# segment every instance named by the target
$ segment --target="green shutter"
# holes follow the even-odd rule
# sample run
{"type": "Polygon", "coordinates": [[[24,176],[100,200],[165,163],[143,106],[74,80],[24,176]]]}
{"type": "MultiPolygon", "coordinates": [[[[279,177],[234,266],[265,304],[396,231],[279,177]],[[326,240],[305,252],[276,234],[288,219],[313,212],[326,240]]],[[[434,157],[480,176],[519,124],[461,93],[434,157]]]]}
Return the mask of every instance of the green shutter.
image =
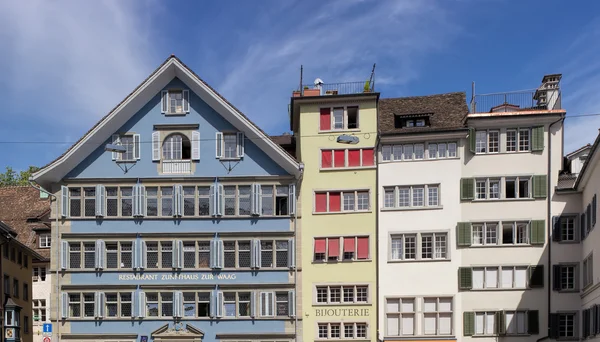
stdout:
{"type": "Polygon", "coordinates": [[[533,178],[533,198],[546,198],[547,196],[547,176],[545,175],[534,175],[533,178]]]}
{"type": "Polygon", "coordinates": [[[544,149],[544,126],[540,126],[538,127],[534,127],[532,130],[532,151],[543,151],[544,149]]]}
{"type": "Polygon", "coordinates": [[[497,311],[495,314],[495,330],[496,334],[501,335],[505,335],[506,331],[505,318],[505,313],[502,311],[497,311]]]}
{"type": "Polygon", "coordinates": [[[473,128],[469,128],[469,148],[472,153],[475,153],[476,149],[476,136],[475,129],[473,128]]]}
{"type": "Polygon", "coordinates": [[[460,181],[460,185],[461,189],[460,198],[462,200],[473,200],[474,198],[474,189],[475,179],[473,178],[462,178],[460,181]]]}
{"type": "Polygon", "coordinates": [[[468,290],[472,289],[472,269],[469,267],[459,267],[459,289],[464,290],[468,290]]]}
{"type": "Polygon", "coordinates": [[[463,312],[463,335],[466,336],[470,336],[474,335],[475,329],[475,316],[474,312],[463,312]]]}
{"type": "Polygon", "coordinates": [[[544,286],[544,266],[542,265],[533,265],[529,267],[529,287],[532,288],[543,288],[544,286]]]}
{"type": "Polygon", "coordinates": [[[545,242],[545,235],[546,227],[545,220],[533,220],[532,222],[531,220],[530,235],[530,244],[535,245],[543,245],[545,242]]]}
{"type": "Polygon", "coordinates": [[[528,333],[532,335],[536,335],[539,334],[539,313],[537,310],[527,311],[528,333]]]}
{"type": "Polygon", "coordinates": [[[469,222],[459,222],[457,225],[457,242],[458,246],[470,246],[471,244],[471,223],[469,222]]]}

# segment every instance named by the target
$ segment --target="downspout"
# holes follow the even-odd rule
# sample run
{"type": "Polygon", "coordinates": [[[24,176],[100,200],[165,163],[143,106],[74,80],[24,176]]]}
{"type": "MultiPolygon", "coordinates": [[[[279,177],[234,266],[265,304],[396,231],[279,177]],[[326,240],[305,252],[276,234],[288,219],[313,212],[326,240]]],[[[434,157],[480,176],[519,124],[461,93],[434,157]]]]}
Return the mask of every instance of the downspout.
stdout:
{"type": "MultiPolygon", "coordinates": [[[[379,239],[379,216],[380,212],[379,201],[379,170],[378,166],[379,162],[379,157],[378,150],[379,152],[380,135],[378,130],[375,146],[375,152],[374,152],[376,156],[375,160],[376,170],[375,168],[376,176],[376,185],[374,193],[376,198],[375,201],[376,210],[375,225],[375,237],[376,243],[375,247],[376,263],[375,261],[376,269],[375,289],[376,291],[375,299],[376,317],[376,323],[377,339],[379,342],[380,332],[380,318],[379,309],[380,287],[379,274],[380,270],[379,239]]],[[[377,103],[377,115],[379,111],[379,103],[377,103]]],[[[383,341],[383,338],[380,340],[383,341]]]]}
{"type": "MultiPolygon", "coordinates": [[[[293,225],[294,231],[294,238],[293,236],[294,244],[294,258],[296,259],[294,262],[294,284],[295,290],[294,313],[295,313],[294,318],[294,333],[295,341],[299,342],[297,334],[298,332],[298,310],[297,312],[298,304],[298,270],[298,260],[296,251],[298,250],[299,245],[297,239],[297,230],[298,208],[298,202],[295,198],[296,203],[296,207],[294,211],[294,221],[293,225]]],[[[300,175],[296,181],[296,197],[298,197],[299,190],[301,181],[303,174],[303,167],[300,170],[300,175]]]]}
{"type": "Polygon", "coordinates": [[[55,271],[56,281],[56,341],[60,341],[60,326],[59,322],[60,316],[60,279],[59,275],[60,261],[60,245],[61,245],[59,229],[59,213],[58,200],[57,196],[50,192],[44,189],[40,186],[36,184],[30,179],[28,181],[30,186],[35,189],[39,191],[47,194],[53,198],[55,202],[55,229],[56,231],[54,240],[52,242],[57,245],[55,246],[56,254],[55,258],[56,273],[55,271]]]}
{"type": "MultiPolygon", "coordinates": [[[[561,118],[551,123],[548,129],[548,149],[547,172],[547,216],[546,214],[548,245],[548,254],[547,261],[548,265],[547,278],[547,287],[548,285],[547,296],[548,307],[547,314],[547,335],[536,340],[538,342],[548,339],[550,336],[551,325],[550,324],[550,319],[552,311],[551,309],[552,287],[552,276],[551,272],[552,268],[552,241],[550,237],[552,233],[552,217],[551,213],[552,195],[552,156],[551,133],[551,129],[554,124],[564,121],[564,116],[561,116],[561,118]]],[[[563,137],[564,135],[564,128],[563,130],[563,137]]],[[[562,161],[562,154],[561,159],[562,161]]]]}

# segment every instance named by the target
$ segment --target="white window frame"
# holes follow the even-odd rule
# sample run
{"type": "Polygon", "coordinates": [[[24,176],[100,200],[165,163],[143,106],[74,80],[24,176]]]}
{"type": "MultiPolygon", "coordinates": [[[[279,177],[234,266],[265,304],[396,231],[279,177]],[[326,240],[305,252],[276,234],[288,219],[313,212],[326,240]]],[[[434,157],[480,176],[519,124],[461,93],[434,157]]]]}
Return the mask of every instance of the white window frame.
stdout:
{"type": "Polygon", "coordinates": [[[329,107],[319,107],[322,108],[329,108],[330,112],[330,130],[320,130],[321,132],[336,131],[352,131],[360,129],[360,115],[361,109],[359,105],[355,104],[353,105],[337,105],[329,107]],[[348,108],[356,108],[357,110],[356,124],[357,128],[348,128],[348,108]],[[334,117],[334,110],[342,108],[342,123],[341,128],[335,128],[336,121],[334,117]]]}
{"type": "Polygon", "coordinates": [[[38,237],[38,244],[39,248],[51,248],[51,233],[40,233],[38,237]]]}
{"type": "Polygon", "coordinates": [[[576,315],[578,314],[574,313],[558,313],[558,338],[571,338],[576,337],[577,328],[576,323],[576,315]],[[563,330],[566,332],[562,335],[563,330]],[[569,330],[572,333],[568,334],[569,330]],[[560,326],[565,325],[564,328],[560,326]]]}
{"type": "Polygon", "coordinates": [[[563,215],[559,217],[558,223],[560,226],[561,242],[576,242],[578,237],[578,225],[579,221],[577,215],[563,215]],[[569,235],[567,231],[569,228],[569,223],[571,223],[572,231],[571,239],[569,235]]]}
{"type": "Polygon", "coordinates": [[[166,161],[179,161],[183,160],[182,156],[183,148],[183,133],[173,133],[166,136],[164,140],[161,145],[161,160],[166,161]],[[180,138],[178,142],[176,138],[180,138]]]}
{"type": "Polygon", "coordinates": [[[371,302],[369,286],[368,284],[318,284],[314,286],[313,305],[327,305],[354,304],[366,304],[371,302]],[[366,301],[359,301],[358,296],[359,288],[366,288],[367,296],[366,301]],[[353,292],[353,301],[344,301],[344,294],[346,289],[351,289],[353,292]],[[331,298],[332,289],[339,290],[339,301],[332,301],[331,298]],[[321,291],[325,290],[326,294],[326,301],[319,301],[317,294],[321,289],[321,291]]]}
{"type": "Polygon", "coordinates": [[[517,149],[518,152],[530,152],[532,148],[532,132],[531,128],[518,128],[517,149]],[[527,132],[527,138],[528,144],[527,149],[522,149],[521,146],[521,142],[522,132],[527,132]]]}
{"type": "Polygon", "coordinates": [[[369,326],[368,322],[317,322],[315,332],[315,340],[365,340],[369,339],[370,335],[369,326]],[[357,326],[362,325],[366,326],[365,337],[358,337],[357,326]],[[353,337],[345,337],[345,326],[353,325],[353,337]],[[320,327],[326,326],[327,333],[327,337],[320,337],[320,327]],[[332,326],[339,327],[339,336],[332,337],[332,326]]]}
{"type": "Polygon", "coordinates": [[[442,208],[441,198],[440,184],[419,184],[417,185],[408,185],[386,186],[383,187],[384,191],[382,193],[382,210],[398,210],[417,209],[438,208],[442,208]],[[414,189],[416,188],[423,189],[423,205],[418,206],[414,206],[414,189]],[[429,188],[437,188],[437,205],[429,205],[430,198],[429,193],[429,188]],[[401,206],[402,201],[400,199],[400,191],[408,189],[409,202],[409,206],[401,206]],[[393,207],[386,206],[385,195],[389,190],[393,190],[393,207]]]}
{"type": "Polygon", "coordinates": [[[473,272],[478,271],[483,271],[483,282],[481,287],[475,287],[475,281],[473,281],[473,290],[504,290],[527,289],[529,284],[528,274],[529,270],[528,266],[480,266],[472,268],[473,272]],[[503,287],[502,276],[504,270],[510,270],[512,274],[512,281],[510,287],[503,287]],[[517,270],[525,271],[525,282],[524,286],[516,286],[516,278],[517,270]],[[495,284],[488,284],[488,280],[487,277],[488,271],[496,271],[496,279],[495,284]]]}
{"type": "Polygon", "coordinates": [[[385,336],[414,336],[418,335],[417,320],[418,312],[417,307],[418,303],[417,302],[418,298],[414,297],[386,297],[384,302],[385,308],[385,336]],[[389,328],[389,318],[397,316],[398,322],[398,335],[394,335],[388,334],[389,328]],[[403,318],[412,318],[412,333],[404,333],[403,328],[402,330],[403,324],[402,322],[403,318]],[[398,310],[392,312],[388,311],[389,306],[389,302],[393,302],[398,306],[398,310]],[[403,306],[405,302],[408,304],[412,304],[412,311],[404,311],[403,306]]]}
{"type": "Polygon", "coordinates": [[[516,221],[508,220],[506,221],[479,221],[471,223],[471,239],[472,241],[471,246],[478,246],[517,245],[529,245],[532,243],[529,239],[531,227],[531,221],[521,220],[516,221]],[[513,243],[504,243],[503,238],[503,230],[504,224],[512,224],[513,232],[513,243]],[[526,229],[525,236],[526,242],[517,243],[518,233],[518,229],[519,224],[526,224],[526,229]],[[496,225],[495,230],[491,229],[487,225],[496,225]],[[489,242],[487,241],[493,237],[495,238],[495,242],[489,242]],[[491,231],[495,231],[495,236],[489,235],[491,231]],[[480,226],[481,228],[481,235],[480,232],[480,226]]]}
{"type": "Polygon", "coordinates": [[[434,231],[430,232],[417,232],[395,233],[389,233],[388,251],[388,262],[396,262],[413,261],[417,260],[422,261],[429,261],[450,260],[450,251],[449,232],[445,231],[434,231]],[[431,236],[432,240],[432,245],[431,258],[423,258],[423,236],[431,236]],[[407,258],[406,254],[407,246],[407,237],[413,239],[414,239],[414,248],[415,254],[414,258],[407,258]],[[437,237],[441,237],[442,235],[445,239],[444,252],[443,256],[439,257],[437,255],[438,241],[437,237]],[[397,243],[401,243],[400,249],[398,253],[397,243]]]}
{"type": "Polygon", "coordinates": [[[454,314],[454,302],[452,297],[423,297],[421,301],[422,302],[420,316],[422,316],[422,328],[421,332],[423,336],[449,336],[453,334],[454,314]],[[435,315],[436,324],[436,332],[433,334],[427,334],[425,331],[425,316],[435,315]],[[440,331],[440,319],[442,316],[446,316],[450,313],[450,332],[446,334],[442,334],[440,331]],[[435,311],[425,311],[425,301],[431,299],[435,299],[435,311]],[[450,304],[451,308],[450,311],[440,310],[440,304],[442,299],[446,300],[450,298],[450,304]]]}
{"type": "Polygon", "coordinates": [[[496,320],[496,311],[478,311],[473,315],[475,316],[474,329],[474,336],[492,336],[496,334],[496,328],[495,330],[496,320]],[[483,333],[478,333],[477,317],[481,315],[484,317],[483,322],[484,326],[482,328],[483,333]],[[488,321],[487,317],[493,317],[492,322],[488,321]],[[488,323],[492,323],[492,328],[488,327],[488,323]]]}
{"type": "Polygon", "coordinates": [[[514,310],[510,311],[504,311],[505,321],[505,329],[506,335],[511,336],[528,335],[528,312],[523,310],[514,310]],[[518,331],[519,325],[520,320],[524,321],[523,322],[524,331],[520,332],[518,331]],[[513,321],[509,321],[508,315],[513,315],[513,321]],[[517,331],[511,331],[511,328],[513,328],[517,331]],[[511,326],[511,324],[512,323],[515,325],[511,326]]]}
{"type": "Polygon", "coordinates": [[[592,251],[582,262],[582,289],[586,288],[594,283],[593,264],[593,253],[592,251]]]}

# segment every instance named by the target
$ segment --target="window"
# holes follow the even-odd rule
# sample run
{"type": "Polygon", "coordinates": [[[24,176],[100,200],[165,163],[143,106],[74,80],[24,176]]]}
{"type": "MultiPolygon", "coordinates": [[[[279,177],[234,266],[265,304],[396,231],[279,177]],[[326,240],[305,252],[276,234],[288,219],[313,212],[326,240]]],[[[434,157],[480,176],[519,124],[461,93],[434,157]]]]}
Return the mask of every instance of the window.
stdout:
{"type": "MultiPolygon", "coordinates": [[[[158,198],[158,187],[146,187],[146,216],[153,217],[158,216],[158,203],[159,205],[158,198]]],[[[107,194],[108,192],[108,187],[107,189],[107,194]]]]}
{"type": "Polygon", "coordinates": [[[69,268],[73,269],[77,269],[81,268],[81,244],[78,242],[70,242],[69,245],[69,268]]]}
{"type": "Polygon", "coordinates": [[[495,324],[496,312],[475,312],[475,335],[494,335],[496,332],[495,324]]]}
{"type": "Polygon", "coordinates": [[[508,289],[527,288],[528,266],[504,266],[500,267],[494,266],[492,267],[478,267],[472,269],[472,289],[495,289],[499,288],[504,289],[508,289]]]}
{"type": "Polygon", "coordinates": [[[397,161],[408,161],[428,159],[435,160],[433,159],[457,158],[457,142],[444,142],[436,143],[431,142],[427,143],[422,143],[398,145],[382,145],[382,162],[397,161]]]}
{"type": "Polygon", "coordinates": [[[40,234],[38,238],[39,244],[39,248],[50,248],[51,246],[51,234],[49,233],[42,233],[44,234],[40,234]]]}
{"type": "Polygon", "coordinates": [[[79,293],[70,293],[68,294],[69,298],[69,317],[75,318],[76,317],[81,317],[81,294],[79,293]]]}
{"type": "Polygon", "coordinates": [[[447,247],[447,233],[436,233],[428,233],[391,235],[391,253],[390,257],[392,261],[411,260],[435,260],[446,259],[448,258],[447,247]]]}
{"type": "Polygon", "coordinates": [[[170,135],[165,138],[162,147],[162,159],[167,161],[172,160],[172,161],[181,160],[191,160],[191,143],[188,137],[182,134],[176,133],[170,135]]]}
{"type": "Polygon", "coordinates": [[[179,113],[177,114],[183,113],[183,92],[181,91],[171,90],[168,92],[169,106],[168,104],[169,111],[167,112],[172,113],[179,113]]]}
{"type": "Polygon", "coordinates": [[[349,236],[345,237],[314,238],[314,261],[324,262],[325,261],[347,261],[366,260],[370,259],[369,250],[369,237],[352,237],[349,236]]]}
{"type": "Polygon", "coordinates": [[[417,260],[417,234],[404,234],[402,235],[398,235],[392,236],[391,243],[391,260],[417,260]]]}
{"type": "Polygon", "coordinates": [[[316,300],[317,304],[328,304],[351,303],[368,303],[368,285],[335,285],[337,286],[329,285],[330,286],[324,285],[322,286],[316,286],[316,300]]]}
{"type": "Polygon", "coordinates": [[[105,297],[106,317],[118,317],[119,313],[118,312],[119,305],[118,307],[118,293],[107,293],[106,292],[105,297]]]}
{"type": "Polygon", "coordinates": [[[317,339],[367,339],[367,331],[368,327],[366,323],[357,323],[345,322],[343,323],[318,323],[317,339]]]}
{"type": "Polygon", "coordinates": [[[160,313],[159,307],[160,309],[159,302],[159,297],[158,293],[146,293],[146,316],[149,317],[159,317],[160,313]]]}
{"type": "Polygon", "coordinates": [[[161,317],[172,317],[173,315],[173,293],[171,292],[161,292],[160,294],[161,306],[161,317]]]}
{"type": "Polygon", "coordinates": [[[520,335],[528,333],[527,315],[527,311],[506,311],[505,313],[506,335],[520,335]]]}
{"type": "Polygon", "coordinates": [[[517,134],[517,130],[507,130],[506,133],[506,152],[516,152],[517,150],[517,139],[518,141],[517,134]]]}
{"type": "Polygon", "coordinates": [[[46,279],[46,268],[44,267],[34,267],[33,270],[33,282],[41,281],[45,281],[46,279]]]}
{"type": "Polygon", "coordinates": [[[36,321],[46,322],[47,320],[47,315],[46,300],[44,299],[34,299],[32,302],[32,306],[33,320],[36,321]]]}
{"type": "Polygon", "coordinates": [[[70,204],[69,213],[71,217],[79,217],[82,215],[81,212],[81,202],[82,198],[81,193],[81,188],[69,188],[69,200],[70,204]]]}
{"type": "Polygon", "coordinates": [[[577,289],[576,284],[577,279],[578,275],[577,269],[577,265],[554,265],[553,269],[554,283],[554,290],[561,291],[571,291],[577,289]]]}
{"type": "Polygon", "coordinates": [[[561,338],[576,337],[575,332],[576,325],[575,324],[575,313],[559,313],[558,316],[558,337],[561,338]]]}
{"type": "Polygon", "coordinates": [[[344,168],[367,167],[374,166],[374,149],[336,149],[334,150],[321,150],[321,169],[344,168]]]}
{"type": "Polygon", "coordinates": [[[274,311],[273,313],[274,305],[274,292],[261,292],[259,293],[260,297],[260,306],[259,304],[260,312],[260,316],[265,317],[270,317],[274,316],[274,311]]]}
{"type": "Polygon", "coordinates": [[[19,298],[19,290],[20,292],[19,285],[19,280],[17,279],[13,279],[13,297],[18,298],[19,298]]]}
{"type": "Polygon", "coordinates": [[[505,198],[531,198],[531,192],[530,183],[531,177],[516,177],[514,178],[505,178],[506,187],[505,194],[505,198]]]}
{"type": "Polygon", "coordinates": [[[10,278],[9,276],[5,274],[3,279],[3,283],[4,293],[8,295],[10,295],[10,278]]]}
{"type": "Polygon", "coordinates": [[[326,212],[357,212],[370,210],[369,190],[353,190],[351,191],[342,191],[336,192],[332,191],[326,192],[315,192],[315,212],[319,213],[326,212]],[[342,198],[344,199],[343,204],[342,203],[342,198]]]}
{"type": "Polygon", "coordinates": [[[83,187],[84,199],[84,216],[89,217],[91,217],[95,216],[96,196],[96,191],[95,187],[86,188],[88,187],[84,188],[83,187]]]}
{"type": "Polygon", "coordinates": [[[593,284],[594,280],[593,279],[593,255],[592,253],[583,260],[582,267],[583,276],[582,274],[583,285],[583,289],[593,284]]]}
{"type": "Polygon", "coordinates": [[[476,147],[475,149],[476,153],[486,153],[487,151],[487,131],[476,131],[476,147]]]}
{"type": "Polygon", "coordinates": [[[189,112],[189,90],[171,89],[169,90],[163,90],[161,93],[161,112],[165,114],[184,114],[189,112]]]}
{"type": "Polygon", "coordinates": [[[423,298],[423,335],[452,335],[452,298],[423,298]]]}
{"type": "Polygon", "coordinates": [[[183,215],[186,216],[194,216],[195,214],[195,210],[196,204],[195,206],[196,192],[196,187],[192,186],[184,186],[182,187],[183,191],[183,215]]]}
{"type": "Polygon", "coordinates": [[[133,266],[133,254],[132,243],[130,242],[121,242],[120,244],[121,250],[120,255],[121,265],[120,263],[121,268],[132,268],[133,266]]]}
{"type": "Polygon", "coordinates": [[[359,129],[359,108],[356,106],[349,106],[345,107],[320,108],[320,130],[323,131],[336,130],[359,129]]]}
{"type": "Polygon", "coordinates": [[[121,216],[132,216],[133,214],[132,210],[133,208],[133,195],[132,188],[130,187],[121,187],[120,189],[121,201],[121,216]]]}
{"type": "MultiPolygon", "coordinates": [[[[237,293],[238,299],[238,316],[241,317],[249,317],[251,313],[250,310],[251,301],[250,303],[251,292],[239,292],[237,293]]],[[[286,299],[287,297],[287,292],[286,294],[286,299]]],[[[286,307],[287,309],[287,304],[286,307]]]]}
{"type": "Polygon", "coordinates": [[[118,242],[110,242],[106,243],[106,267],[109,269],[113,269],[118,268],[119,264],[118,259],[118,252],[119,250],[118,246],[118,242]]]}
{"type": "Polygon", "coordinates": [[[386,335],[391,336],[411,336],[415,335],[416,325],[416,315],[415,298],[395,298],[386,300],[386,335]]]}
{"type": "Polygon", "coordinates": [[[28,301],[29,299],[29,287],[27,283],[23,283],[23,300],[28,301]]]}
{"type": "Polygon", "coordinates": [[[111,217],[118,216],[118,188],[116,187],[106,187],[106,214],[111,217]]]}
{"type": "Polygon", "coordinates": [[[446,259],[447,253],[447,233],[427,233],[429,234],[421,233],[421,259],[446,259]]]}
{"type": "Polygon", "coordinates": [[[117,160],[127,161],[131,161],[136,159],[134,153],[135,144],[134,141],[134,136],[132,135],[121,135],[119,138],[120,145],[125,148],[125,152],[119,153],[116,154],[117,158],[117,160]]]}
{"type": "Polygon", "coordinates": [[[500,243],[504,245],[519,244],[529,244],[529,224],[526,222],[502,222],[502,235],[500,243]]]}
{"type": "Polygon", "coordinates": [[[197,316],[200,317],[209,317],[211,312],[210,305],[210,292],[198,292],[198,311],[197,316]]]}
{"type": "Polygon", "coordinates": [[[415,185],[411,186],[406,186],[384,187],[384,208],[389,209],[420,208],[427,207],[438,207],[440,204],[439,185],[415,185]]]}
{"type": "Polygon", "coordinates": [[[83,244],[84,246],[84,268],[91,268],[91,269],[95,268],[95,260],[96,256],[95,249],[96,247],[94,242],[87,242],[83,244]]]}
{"type": "Polygon", "coordinates": [[[289,297],[288,292],[277,292],[275,293],[275,297],[276,303],[275,301],[276,309],[276,316],[289,316],[289,303],[288,305],[289,297]]]}
{"type": "Polygon", "coordinates": [[[531,130],[527,128],[523,129],[519,129],[519,151],[521,152],[530,150],[530,134],[531,130]]]}
{"type": "Polygon", "coordinates": [[[84,317],[94,317],[95,315],[95,293],[84,293],[82,294],[83,298],[83,304],[84,308],[83,313],[84,311],[84,317]]]}
{"type": "Polygon", "coordinates": [[[28,334],[29,332],[29,316],[24,316],[24,318],[23,325],[24,323],[23,329],[25,334],[28,334]]]}
{"type": "Polygon", "coordinates": [[[491,130],[487,132],[488,144],[488,153],[498,153],[499,151],[499,131],[495,130],[491,130]]]}

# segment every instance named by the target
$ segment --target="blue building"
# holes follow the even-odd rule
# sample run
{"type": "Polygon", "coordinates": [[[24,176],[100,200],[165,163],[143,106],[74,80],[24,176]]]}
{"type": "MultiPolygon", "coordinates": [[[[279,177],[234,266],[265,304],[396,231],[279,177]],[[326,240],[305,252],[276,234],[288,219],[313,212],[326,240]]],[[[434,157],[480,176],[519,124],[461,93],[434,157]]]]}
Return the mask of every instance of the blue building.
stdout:
{"type": "Polygon", "coordinates": [[[202,80],[176,57],[171,56],[141,84],[66,152],[34,175],[32,180],[54,195],[52,251],[53,288],[50,305],[54,340],[130,342],[197,341],[290,341],[302,338],[298,327],[296,285],[299,276],[296,272],[297,183],[301,175],[301,169],[295,158],[278,145],[229,102],[202,80]]]}

